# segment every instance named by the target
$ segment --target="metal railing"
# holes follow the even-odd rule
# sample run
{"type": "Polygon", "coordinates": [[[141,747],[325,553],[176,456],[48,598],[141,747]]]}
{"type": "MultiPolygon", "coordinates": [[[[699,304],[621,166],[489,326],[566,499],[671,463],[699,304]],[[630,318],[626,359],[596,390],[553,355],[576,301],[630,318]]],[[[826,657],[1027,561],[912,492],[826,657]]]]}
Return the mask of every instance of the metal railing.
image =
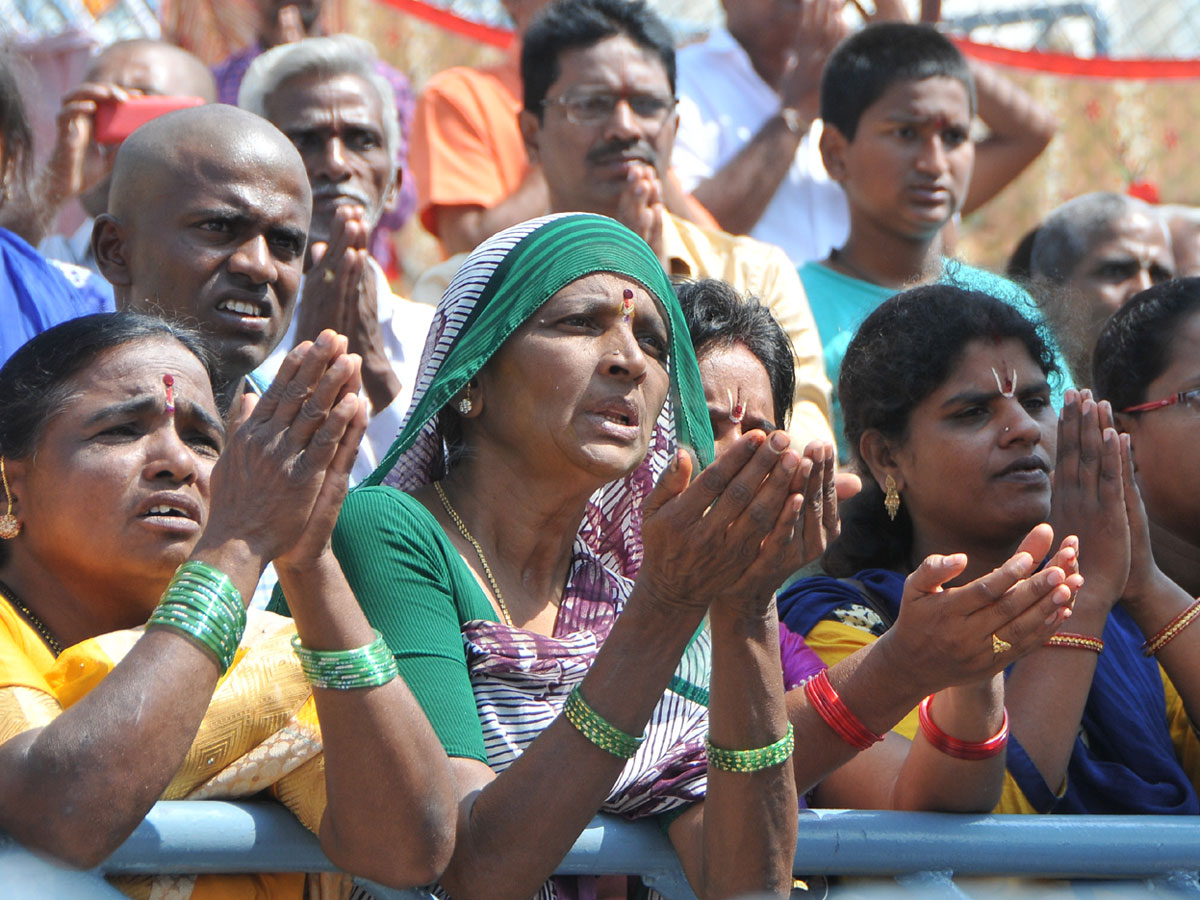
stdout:
{"type": "MultiPolygon", "coordinates": [[[[1128,897],[1173,895],[1200,897],[1200,819],[1154,816],[974,816],[949,814],[822,810],[802,813],[795,862],[797,874],[886,877],[886,896],[967,897],[975,886],[952,880],[969,876],[1015,876],[1034,879],[1084,879],[1104,886],[1106,898],[1116,889],[1128,897]]],[[[269,802],[159,802],[126,843],[96,870],[82,872],[63,868],[0,836],[0,897],[66,897],[81,900],[114,900],[122,896],[102,879],[104,875],[328,871],[334,869],[313,837],[284,808],[269,802]]],[[[667,900],[695,900],[668,842],[656,825],[599,816],[587,827],[557,871],[562,874],[638,874],[667,900]]],[[[426,897],[425,892],[392,890],[368,884],[379,900],[426,897]]],[[[1057,895],[1051,885],[1025,890],[1020,896],[1057,895]]],[[[855,883],[855,896],[881,890],[855,883]]]]}

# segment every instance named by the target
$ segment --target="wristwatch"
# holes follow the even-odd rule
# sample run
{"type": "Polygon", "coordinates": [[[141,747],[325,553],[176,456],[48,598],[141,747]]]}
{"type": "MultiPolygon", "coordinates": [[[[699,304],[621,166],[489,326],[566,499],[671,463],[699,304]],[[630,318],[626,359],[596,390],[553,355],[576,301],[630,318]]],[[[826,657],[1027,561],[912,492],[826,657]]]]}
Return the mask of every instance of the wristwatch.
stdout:
{"type": "Polygon", "coordinates": [[[790,133],[794,135],[801,136],[807,132],[810,124],[806,118],[796,109],[788,107],[782,107],[779,113],[790,133]]]}

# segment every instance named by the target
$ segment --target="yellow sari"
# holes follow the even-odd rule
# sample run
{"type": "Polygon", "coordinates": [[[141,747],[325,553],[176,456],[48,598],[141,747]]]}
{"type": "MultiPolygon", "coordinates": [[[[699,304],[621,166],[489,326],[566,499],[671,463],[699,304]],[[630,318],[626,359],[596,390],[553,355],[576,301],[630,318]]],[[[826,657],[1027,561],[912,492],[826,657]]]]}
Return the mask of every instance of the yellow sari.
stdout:
{"type": "MultiPolygon", "coordinates": [[[[264,612],[250,611],[246,631],[232,666],[219,682],[188,754],[163,794],[162,800],[246,798],[267,790],[286,805],[309,830],[316,832],[326,804],[322,744],[313,698],[289,642],[296,631],[292,620],[264,612]]],[[[57,660],[26,621],[0,595],[0,744],[29,729],[45,726],[99,683],[120,661],[142,635],[142,627],[105,634],[66,648],[57,660]]],[[[351,884],[345,876],[305,876],[302,872],[245,876],[166,876],[111,879],[129,897],[164,900],[294,900],[303,897],[345,897],[351,884]]]]}

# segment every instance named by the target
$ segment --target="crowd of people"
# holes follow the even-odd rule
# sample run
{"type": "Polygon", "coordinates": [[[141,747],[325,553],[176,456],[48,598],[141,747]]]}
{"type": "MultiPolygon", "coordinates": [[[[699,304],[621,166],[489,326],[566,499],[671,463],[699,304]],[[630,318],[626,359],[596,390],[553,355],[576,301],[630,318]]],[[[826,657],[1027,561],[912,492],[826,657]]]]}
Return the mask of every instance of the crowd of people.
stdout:
{"type": "Polygon", "coordinates": [[[960,218],[1004,189],[1052,140],[1056,122],[1031,97],[888,0],[851,30],[841,0],[728,0],[725,25],[677,54],[669,29],[643,0],[506,0],[518,40],[498,67],[442,71],[418,94],[359,37],[323,34],[319,2],[263,3],[257,43],[213,68],[169,43],[129,40],[102,49],[63,101],[53,146],[39,167],[11,60],[0,73],[0,831],[71,866],[91,867],[113,853],[157,800],[274,796],[314,833],[341,874],[121,878],[129,897],[350,897],[353,876],[449,898],[604,900],[632,895],[625,878],[554,874],[597,812],[658,821],[699,897],[789,896],[800,807],[1028,813],[1200,813],[1200,455],[1200,216],[1104,191],[1069,199],[1014,245],[1006,276],[970,265],[953,253],[960,218]],[[447,254],[400,297],[387,279],[386,235],[414,212],[447,254]],[[60,209],[77,200],[88,218],[73,234],[53,234],[60,209]],[[112,123],[154,97],[158,111],[116,136],[112,123]]]}

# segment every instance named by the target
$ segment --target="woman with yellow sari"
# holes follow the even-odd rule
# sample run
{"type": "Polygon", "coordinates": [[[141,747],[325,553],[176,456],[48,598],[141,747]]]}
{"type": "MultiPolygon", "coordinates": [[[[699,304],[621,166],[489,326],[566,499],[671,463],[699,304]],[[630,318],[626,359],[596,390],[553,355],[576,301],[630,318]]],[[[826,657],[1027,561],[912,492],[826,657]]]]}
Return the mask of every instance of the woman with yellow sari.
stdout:
{"type": "MultiPolygon", "coordinates": [[[[234,414],[229,440],[214,400],[208,352],[191,333],[146,316],[119,313],[84,317],[44,332],[19,350],[0,371],[0,466],[6,511],[0,520],[0,828],[24,845],[80,867],[94,866],[121,844],[157,799],[242,797],[269,789],[319,835],[324,852],[342,869],[394,886],[421,884],[437,878],[451,853],[453,810],[448,764],[434,733],[354,599],[328,546],[366,415],[357,399],[360,359],[346,352],[346,339],[329,331],[292,351],[270,390],[234,414]],[[293,621],[244,608],[263,569],[272,560],[292,602],[293,621]]],[[[300,896],[304,876],[266,876],[255,879],[173,879],[171,897],[300,896]]],[[[133,895],[149,895],[150,885],[123,886],[133,895]]]]}

